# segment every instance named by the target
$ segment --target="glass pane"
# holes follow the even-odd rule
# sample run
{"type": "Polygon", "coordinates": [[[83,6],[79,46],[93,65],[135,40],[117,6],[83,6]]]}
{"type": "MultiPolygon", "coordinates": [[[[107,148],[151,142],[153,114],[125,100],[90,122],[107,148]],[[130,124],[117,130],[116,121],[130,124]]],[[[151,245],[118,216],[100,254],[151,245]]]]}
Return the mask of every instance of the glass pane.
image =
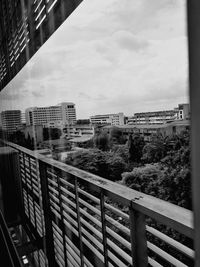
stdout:
{"type": "Polygon", "coordinates": [[[85,0],[40,49],[0,94],[1,138],[10,141],[9,145],[18,150],[24,210],[31,224],[40,236],[46,236],[50,245],[43,250],[35,251],[32,256],[38,264],[46,264],[51,257],[61,266],[75,263],[79,266],[83,262],[88,266],[100,266],[107,262],[113,266],[132,266],[132,246],[137,245],[148,246],[148,257],[144,255],[151,266],[168,266],[185,264],[193,267],[194,253],[193,249],[191,217],[191,193],[190,178],[191,174],[190,157],[190,109],[188,93],[188,66],[186,12],[186,1],[178,0],[126,0],[94,1],[85,0]],[[82,255],[83,247],[91,253],[82,255]],[[138,228],[143,235],[141,239],[137,235],[138,228]]]}

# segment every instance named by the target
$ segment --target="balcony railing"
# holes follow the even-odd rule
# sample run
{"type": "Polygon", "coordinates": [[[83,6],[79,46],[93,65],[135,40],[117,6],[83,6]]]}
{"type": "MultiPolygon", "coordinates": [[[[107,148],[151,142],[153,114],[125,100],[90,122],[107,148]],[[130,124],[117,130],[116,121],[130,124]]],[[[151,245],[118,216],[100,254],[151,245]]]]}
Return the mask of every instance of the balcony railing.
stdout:
{"type": "Polygon", "coordinates": [[[6,223],[0,210],[0,258],[3,265],[4,263],[4,266],[11,267],[23,267],[23,265],[21,262],[20,258],[14,245],[10,236],[9,231],[7,227],[6,223]]]}
{"type": "Polygon", "coordinates": [[[43,249],[32,253],[37,266],[117,266],[123,267],[130,266],[151,266],[155,267],[162,266],[194,266],[193,234],[194,235],[192,219],[193,215],[191,211],[139,192],[60,162],[45,157],[39,154],[14,144],[8,142],[7,145],[16,149],[19,154],[19,176],[21,180],[24,215],[44,242],[43,249]]]}

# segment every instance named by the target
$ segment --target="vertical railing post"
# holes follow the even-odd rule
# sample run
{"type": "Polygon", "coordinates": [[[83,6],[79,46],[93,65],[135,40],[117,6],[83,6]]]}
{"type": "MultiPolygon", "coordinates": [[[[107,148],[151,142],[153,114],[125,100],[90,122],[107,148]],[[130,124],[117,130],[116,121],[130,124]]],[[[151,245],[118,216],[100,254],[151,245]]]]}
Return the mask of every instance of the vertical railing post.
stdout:
{"type": "MultiPolygon", "coordinates": [[[[31,189],[32,193],[34,193],[33,188],[33,180],[32,173],[31,164],[31,160],[29,156],[28,160],[29,168],[30,177],[31,185],[31,189]]],[[[34,226],[37,231],[36,215],[35,206],[35,201],[33,197],[32,199],[33,204],[34,218],[34,226]]]]}
{"type": "Polygon", "coordinates": [[[80,212],[79,201],[78,186],[77,177],[73,178],[75,179],[75,184],[74,182],[75,190],[75,194],[76,204],[77,218],[78,226],[79,238],[80,250],[81,266],[82,267],[84,266],[83,249],[82,237],[81,222],[80,216],[81,216],[80,212]]]}
{"type": "Polygon", "coordinates": [[[101,215],[102,229],[103,241],[104,257],[104,263],[105,267],[109,266],[108,265],[108,257],[107,240],[106,224],[105,211],[105,200],[104,193],[105,192],[101,191],[100,196],[100,201],[101,215]]]}
{"type": "Polygon", "coordinates": [[[46,168],[46,164],[40,161],[39,162],[39,169],[41,185],[42,197],[43,210],[44,214],[45,232],[46,232],[45,236],[45,240],[46,254],[48,261],[48,266],[51,267],[57,266],[55,258],[54,243],[53,234],[52,221],[52,217],[50,205],[49,195],[48,184],[46,168]]]}
{"type": "Polygon", "coordinates": [[[60,178],[58,174],[56,174],[56,178],[58,186],[59,203],[60,207],[61,222],[62,226],[62,231],[63,245],[65,266],[66,267],[68,266],[67,255],[66,240],[65,236],[66,234],[64,221],[63,206],[62,200],[61,189],[60,178]]]}
{"type": "Polygon", "coordinates": [[[5,219],[8,224],[11,225],[14,223],[19,222],[21,213],[22,213],[22,200],[21,187],[19,167],[19,152],[12,148],[8,147],[0,147],[0,197],[1,199],[0,208],[2,208],[5,219]]]}
{"type": "Polygon", "coordinates": [[[189,69],[189,92],[190,96],[191,116],[191,142],[192,176],[192,195],[193,199],[194,221],[194,236],[195,258],[195,267],[200,266],[200,211],[200,191],[199,193],[200,185],[200,138],[199,140],[200,132],[200,118],[199,120],[200,112],[200,55],[200,26],[199,28],[200,20],[200,0],[188,0],[187,3],[188,27],[188,35],[189,69]]]}
{"type": "Polygon", "coordinates": [[[146,230],[145,216],[141,213],[137,211],[136,211],[131,207],[129,208],[130,224],[131,241],[132,251],[132,258],[133,266],[136,267],[147,267],[148,265],[147,247],[146,230]]]}
{"type": "Polygon", "coordinates": [[[30,219],[30,207],[29,198],[28,189],[27,174],[26,166],[25,159],[25,153],[23,153],[23,161],[24,175],[26,187],[26,191],[25,189],[27,198],[27,204],[28,214],[26,214],[29,219],[30,219]]]}

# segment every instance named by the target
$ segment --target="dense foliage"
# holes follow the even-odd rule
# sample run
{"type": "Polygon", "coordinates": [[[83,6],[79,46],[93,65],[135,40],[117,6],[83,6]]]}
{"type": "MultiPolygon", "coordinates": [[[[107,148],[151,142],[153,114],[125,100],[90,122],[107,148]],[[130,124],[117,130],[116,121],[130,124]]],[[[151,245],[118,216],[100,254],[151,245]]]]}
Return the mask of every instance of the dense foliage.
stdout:
{"type": "MultiPolygon", "coordinates": [[[[67,163],[113,181],[116,181],[135,190],[151,195],[189,209],[192,209],[191,192],[191,176],[190,153],[189,132],[183,132],[180,134],[165,137],[159,134],[153,137],[151,142],[145,143],[143,137],[138,135],[129,136],[126,144],[121,144],[122,136],[118,131],[111,132],[110,136],[102,134],[95,144],[96,148],[92,148],[76,154],[69,159],[67,163]]],[[[171,228],[158,223],[159,222],[149,217],[145,217],[148,225],[158,230],[164,234],[176,240],[182,244],[192,248],[193,246],[191,239],[190,239],[171,228]]],[[[183,262],[188,266],[193,266],[192,261],[163,241],[147,232],[147,240],[171,255],[183,262]]],[[[150,251],[150,256],[154,259],[161,263],[162,266],[172,266],[166,264],[165,260],[158,257],[150,251]]],[[[115,220],[128,227],[127,222],[121,218],[116,216],[115,220]]],[[[115,205],[125,211],[128,209],[115,203],[115,205]]],[[[118,234],[123,237],[123,233],[119,230],[118,234]]],[[[123,245],[121,249],[126,249],[123,245]]],[[[110,216],[114,216],[111,212],[110,216]]]]}
{"type": "Polygon", "coordinates": [[[141,159],[143,165],[135,168],[130,172],[124,172],[122,175],[122,184],[126,185],[132,188],[165,200],[189,209],[192,209],[191,192],[191,175],[190,156],[189,135],[186,131],[178,135],[165,138],[158,136],[153,139],[150,143],[145,145],[143,149],[143,155],[141,159]]]}
{"type": "Polygon", "coordinates": [[[79,152],[69,158],[66,159],[66,163],[87,171],[100,176],[107,179],[115,181],[121,179],[121,174],[126,168],[126,164],[122,157],[118,154],[113,152],[114,151],[102,151],[98,149],[89,149],[91,150],[83,151],[79,152]]]}
{"type": "Polygon", "coordinates": [[[98,135],[94,138],[94,141],[95,147],[99,149],[100,150],[105,151],[109,150],[109,139],[108,135],[102,133],[98,135]]]}
{"type": "Polygon", "coordinates": [[[54,140],[59,139],[62,133],[60,129],[56,128],[43,128],[43,139],[46,140],[54,140]]]}
{"type": "Polygon", "coordinates": [[[12,142],[29,149],[32,150],[34,150],[35,145],[35,141],[33,137],[31,138],[29,134],[28,134],[26,138],[25,135],[22,131],[18,130],[19,131],[13,132],[13,133],[6,136],[6,138],[4,135],[4,139],[8,140],[8,141],[12,142]]]}
{"type": "Polygon", "coordinates": [[[124,138],[119,130],[114,128],[109,135],[103,133],[97,136],[94,141],[94,146],[96,147],[78,153],[67,159],[66,163],[70,164],[77,167],[113,181],[117,181],[136,190],[143,192],[168,201],[189,209],[192,209],[191,198],[191,176],[190,155],[189,132],[184,132],[176,135],[165,137],[161,135],[157,135],[152,138],[151,142],[145,144],[143,137],[136,135],[130,136],[124,145],[124,138]]]}

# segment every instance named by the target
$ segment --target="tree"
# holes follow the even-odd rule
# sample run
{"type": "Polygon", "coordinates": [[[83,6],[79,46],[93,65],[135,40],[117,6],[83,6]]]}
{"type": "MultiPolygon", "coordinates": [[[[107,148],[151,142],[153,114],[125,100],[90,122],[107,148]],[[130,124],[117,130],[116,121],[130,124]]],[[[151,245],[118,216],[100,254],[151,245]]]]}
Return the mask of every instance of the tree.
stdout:
{"type": "Polygon", "coordinates": [[[126,172],[122,174],[122,179],[121,183],[131,188],[144,193],[150,194],[154,196],[158,197],[158,190],[159,192],[158,182],[159,178],[163,175],[163,171],[160,165],[158,164],[147,164],[144,166],[132,168],[134,169],[130,172],[126,172]]]}
{"type": "Polygon", "coordinates": [[[129,152],[128,145],[126,144],[121,145],[120,143],[120,145],[118,144],[112,146],[112,151],[113,153],[118,155],[127,163],[128,163],[129,157],[129,152]]]}
{"type": "Polygon", "coordinates": [[[21,131],[19,130],[15,132],[10,135],[9,140],[9,141],[13,142],[22,146],[25,146],[25,134],[21,131]]]}
{"type": "Polygon", "coordinates": [[[162,166],[164,166],[165,170],[163,177],[160,181],[160,185],[164,190],[161,195],[161,197],[180,206],[184,207],[188,209],[192,209],[192,201],[191,196],[192,198],[191,185],[191,167],[190,150],[190,146],[182,146],[179,150],[175,151],[170,151],[165,158],[164,157],[161,161],[162,166]]]}
{"type": "Polygon", "coordinates": [[[98,149],[91,149],[87,151],[81,151],[72,155],[70,159],[66,159],[66,163],[69,164],[70,164],[76,167],[100,176],[106,178],[108,173],[106,161],[104,152],[98,149]]]}
{"type": "Polygon", "coordinates": [[[81,125],[86,124],[90,124],[90,120],[88,119],[80,119],[76,121],[76,124],[81,125]]]}
{"type": "Polygon", "coordinates": [[[107,151],[109,148],[109,138],[107,134],[102,133],[98,135],[97,135],[94,140],[94,141],[96,148],[97,148],[103,151],[107,151]]]}
{"type": "Polygon", "coordinates": [[[161,134],[156,135],[152,138],[151,142],[145,145],[143,149],[143,153],[142,160],[146,163],[153,163],[161,161],[166,155],[167,157],[168,152],[172,151],[176,151],[180,149],[182,147],[188,147],[189,145],[189,133],[185,131],[184,131],[179,134],[168,136],[166,136],[166,137],[161,134]]]}
{"type": "Polygon", "coordinates": [[[104,151],[97,149],[91,149],[87,151],[81,151],[75,154],[70,158],[66,159],[65,163],[70,164],[76,167],[95,174],[107,179],[115,181],[120,180],[121,180],[121,175],[125,170],[126,172],[126,163],[120,155],[114,152],[110,151],[104,151]]]}
{"type": "Polygon", "coordinates": [[[157,163],[147,164],[146,165],[134,168],[131,172],[126,172],[122,174],[122,184],[126,185],[129,187],[142,192],[170,202],[188,209],[192,209],[191,176],[190,155],[190,151],[189,147],[182,147],[178,150],[168,152],[166,156],[161,161],[157,163]]]}
{"type": "Polygon", "coordinates": [[[56,128],[43,128],[43,139],[46,140],[52,140],[59,139],[62,133],[60,129],[56,128]]]}
{"type": "Polygon", "coordinates": [[[161,134],[156,134],[158,135],[154,135],[150,143],[146,144],[143,149],[143,154],[142,159],[145,163],[149,163],[158,162],[164,157],[165,157],[167,153],[171,148],[169,144],[169,138],[168,136],[166,137],[161,134]]]}
{"type": "Polygon", "coordinates": [[[110,132],[110,142],[111,146],[114,144],[124,144],[126,141],[122,134],[122,132],[118,127],[114,126],[114,128],[113,126],[110,132]]]}
{"type": "Polygon", "coordinates": [[[141,161],[142,156],[143,152],[143,148],[145,144],[144,139],[143,137],[138,134],[134,134],[133,136],[131,135],[129,135],[128,143],[129,155],[129,160],[138,163],[142,162],[141,161]]]}
{"type": "Polygon", "coordinates": [[[108,179],[113,181],[117,181],[122,179],[121,174],[126,170],[127,166],[126,162],[123,159],[119,154],[111,152],[108,152],[106,156],[106,162],[108,171],[107,178],[108,179]]]}
{"type": "Polygon", "coordinates": [[[26,139],[25,138],[25,142],[24,146],[29,149],[33,150],[34,148],[34,143],[33,145],[32,140],[29,133],[28,134],[28,135],[26,139]]]}

